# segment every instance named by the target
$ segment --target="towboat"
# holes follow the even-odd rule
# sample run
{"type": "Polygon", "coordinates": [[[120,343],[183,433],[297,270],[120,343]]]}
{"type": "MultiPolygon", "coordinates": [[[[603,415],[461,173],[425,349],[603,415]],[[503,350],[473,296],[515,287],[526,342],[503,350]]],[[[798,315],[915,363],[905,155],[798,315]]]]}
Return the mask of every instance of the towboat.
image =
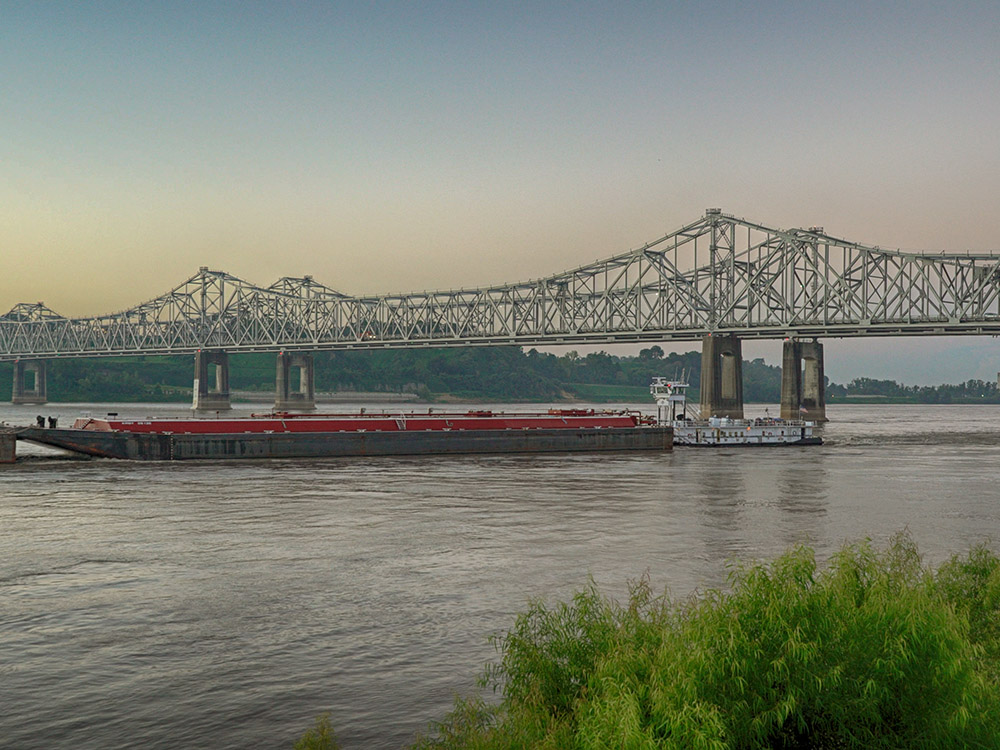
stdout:
{"type": "Polygon", "coordinates": [[[787,445],[817,445],[822,443],[822,439],[814,434],[815,423],[810,421],[778,419],[767,416],[754,419],[734,419],[727,417],[711,416],[706,419],[699,418],[693,405],[687,403],[686,389],[690,386],[682,380],[672,381],[662,377],[655,377],[649,389],[657,404],[657,424],[672,427],[674,444],[686,446],[764,446],[787,445]]]}
{"type": "Polygon", "coordinates": [[[554,409],[536,413],[509,413],[480,410],[457,413],[394,413],[302,414],[282,412],[235,417],[131,419],[111,415],[101,418],[78,418],[71,427],[45,426],[41,419],[37,426],[19,428],[16,438],[92,456],[136,460],[167,460],[501,453],[529,453],[599,451],[672,450],[672,428],[635,411],[599,411],[591,409],[554,409]]]}

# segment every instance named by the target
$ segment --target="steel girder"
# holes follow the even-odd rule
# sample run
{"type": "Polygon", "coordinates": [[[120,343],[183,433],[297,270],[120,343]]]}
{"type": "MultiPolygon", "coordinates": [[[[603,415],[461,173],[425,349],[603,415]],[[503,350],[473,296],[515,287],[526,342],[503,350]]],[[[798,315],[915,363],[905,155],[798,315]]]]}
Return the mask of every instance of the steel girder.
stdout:
{"type": "Polygon", "coordinates": [[[19,304],[0,319],[0,359],[180,353],[206,349],[261,351],[468,345],[695,340],[712,333],[762,338],[1000,333],[1000,254],[915,254],[885,250],[832,237],[819,228],[782,230],[768,227],[713,210],[691,224],[632,251],[540,280],[488,288],[352,298],[307,278],[284,278],[264,289],[225,273],[205,269],[168,293],[123,312],[92,318],[67,319],[40,305],[19,304]]]}

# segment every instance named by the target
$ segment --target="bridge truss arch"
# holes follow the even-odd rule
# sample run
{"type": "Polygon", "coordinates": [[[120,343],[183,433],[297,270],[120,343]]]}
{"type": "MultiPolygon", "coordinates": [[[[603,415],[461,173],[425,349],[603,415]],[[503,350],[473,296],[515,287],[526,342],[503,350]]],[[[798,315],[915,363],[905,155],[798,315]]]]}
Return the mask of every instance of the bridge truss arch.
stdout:
{"type": "Polygon", "coordinates": [[[636,249],[539,280],[483,288],[358,297],[343,294],[308,278],[284,278],[269,287],[259,287],[222,271],[204,269],[166,294],[121,312],[89,318],[66,318],[39,304],[19,304],[0,318],[0,360],[180,353],[209,349],[233,351],[272,351],[512,344],[516,345],[696,340],[713,333],[753,338],[1000,334],[1000,253],[956,253],[918,254],[882,249],[830,236],[820,227],[780,230],[710,209],[700,219],[636,249]]]}

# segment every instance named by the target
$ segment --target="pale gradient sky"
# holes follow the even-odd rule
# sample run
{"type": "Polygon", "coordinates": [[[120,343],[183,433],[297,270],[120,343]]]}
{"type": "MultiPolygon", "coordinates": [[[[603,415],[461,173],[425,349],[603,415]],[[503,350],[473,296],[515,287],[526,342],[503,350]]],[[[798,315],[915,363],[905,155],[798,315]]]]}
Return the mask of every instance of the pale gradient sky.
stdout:
{"type": "MultiPolygon", "coordinates": [[[[773,226],[823,225],[833,235],[904,250],[997,250],[1000,241],[1000,2],[773,3],[276,3],[0,2],[0,309],[38,299],[71,317],[111,312],[161,294],[208,265],[265,286],[281,276],[307,275],[350,294],[477,286],[544,276],[634,247],[696,219],[710,205],[773,226]]],[[[997,339],[828,342],[827,373],[840,382],[862,374],[920,383],[995,376],[1000,360],[997,339]]],[[[748,354],[780,362],[780,343],[748,344],[748,354]]]]}

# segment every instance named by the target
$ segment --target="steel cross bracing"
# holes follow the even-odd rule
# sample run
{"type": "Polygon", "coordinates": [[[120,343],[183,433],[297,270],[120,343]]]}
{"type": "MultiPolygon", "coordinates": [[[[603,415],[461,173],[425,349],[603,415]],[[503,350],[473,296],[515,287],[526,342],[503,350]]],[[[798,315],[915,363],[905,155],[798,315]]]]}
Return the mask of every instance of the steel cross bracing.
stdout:
{"type": "Polygon", "coordinates": [[[1000,333],[1000,254],[916,254],[884,250],[828,236],[821,228],[780,230],[712,210],[696,221],[638,249],[544,279],[479,289],[351,298],[307,278],[285,278],[264,289],[222,272],[205,269],[169,293],[123,312],[91,318],[67,319],[40,305],[19,304],[0,319],[0,359],[177,353],[208,349],[260,351],[468,345],[695,340],[712,333],[761,338],[1000,333]]]}

